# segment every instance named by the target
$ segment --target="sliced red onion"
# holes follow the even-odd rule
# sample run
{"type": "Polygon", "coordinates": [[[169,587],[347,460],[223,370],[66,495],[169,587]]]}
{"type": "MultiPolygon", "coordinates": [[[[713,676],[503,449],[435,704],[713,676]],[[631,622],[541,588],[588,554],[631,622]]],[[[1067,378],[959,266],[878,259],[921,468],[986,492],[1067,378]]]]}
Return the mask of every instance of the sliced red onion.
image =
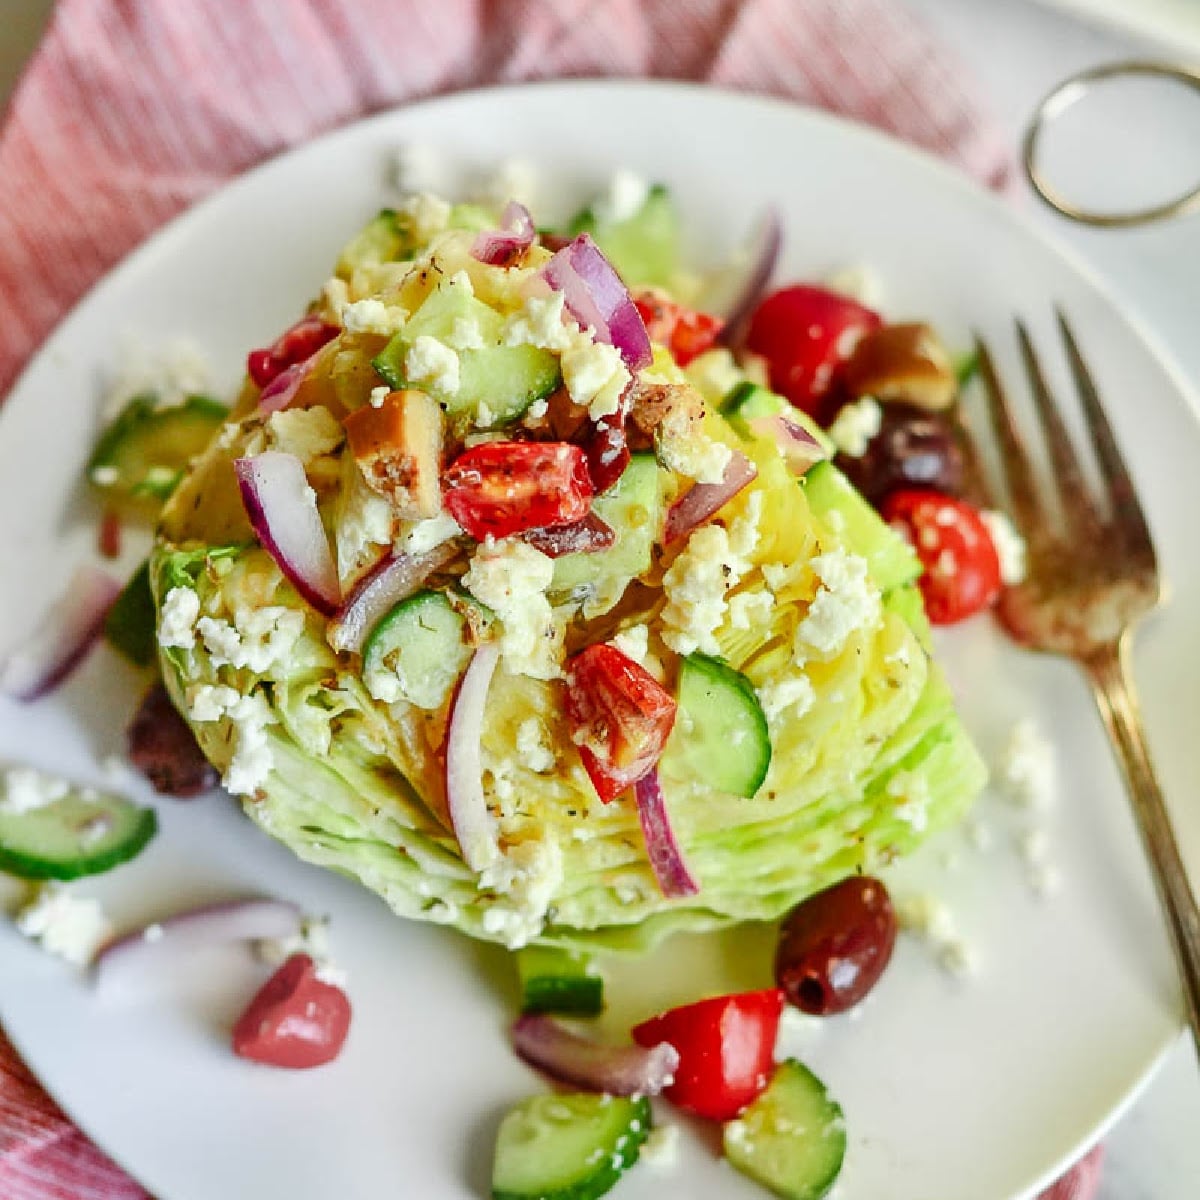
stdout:
{"type": "Polygon", "coordinates": [[[221,944],[293,937],[301,932],[303,913],[295,904],[275,899],[251,899],[214,903],[187,910],[135,930],[110,943],[101,950],[95,961],[97,983],[103,986],[114,980],[152,972],[169,973],[172,965],[185,960],[197,949],[221,944]]]}
{"type": "Polygon", "coordinates": [[[627,367],[632,371],[648,366],[652,360],[651,344],[642,318],[624,283],[588,234],[581,234],[555,254],[542,270],[542,274],[551,287],[563,293],[565,307],[583,328],[591,328],[597,341],[613,345],[620,353],[627,367]]]}
{"type": "Polygon", "coordinates": [[[664,545],[690,533],[757,477],[757,467],[743,454],[735,449],[732,453],[721,481],[714,484],[696,484],[672,505],[665,518],[664,545]]]}
{"type": "Polygon", "coordinates": [[[471,249],[472,256],[487,265],[506,266],[532,245],[536,235],[535,225],[529,212],[521,203],[510,201],[502,214],[500,229],[482,232],[476,238],[471,249]]]}
{"type": "Polygon", "coordinates": [[[523,539],[550,558],[557,558],[570,553],[595,553],[609,548],[614,544],[616,537],[615,530],[593,512],[579,521],[563,526],[527,530],[523,535],[523,539]]]}
{"type": "Polygon", "coordinates": [[[295,398],[301,386],[311,373],[321,351],[319,350],[309,357],[286,368],[277,375],[264,387],[259,396],[258,411],[260,415],[267,415],[287,408],[295,398]]]}
{"type": "Polygon", "coordinates": [[[773,415],[751,419],[747,425],[757,436],[770,438],[776,445],[792,473],[798,476],[803,474],[816,463],[825,459],[827,455],[825,450],[815,436],[802,426],[782,415],[773,415]]]}
{"type": "Polygon", "coordinates": [[[655,769],[635,783],[635,797],[651,867],[664,897],[671,898],[695,895],[701,890],[688,868],[671,827],[660,782],[655,769]]]}
{"type": "Polygon", "coordinates": [[[340,584],[327,537],[317,507],[315,494],[309,486],[303,466],[296,456],[280,451],[267,451],[252,457],[237,459],[234,464],[244,506],[255,534],[302,597],[327,617],[337,611],[341,602],[340,584]]]}
{"type": "Polygon", "coordinates": [[[444,543],[421,555],[409,555],[397,552],[390,553],[354,586],[350,594],[331,619],[327,628],[327,641],[334,650],[360,653],[367,636],[378,620],[394,606],[417,590],[431,574],[455,556],[458,547],[451,541],[444,543]]]}
{"type": "Polygon", "coordinates": [[[488,690],[500,656],[499,645],[486,642],[476,650],[461,681],[451,709],[446,740],[446,785],[449,814],[466,864],[475,872],[481,871],[493,861],[498,850],[496,824],[487,807],[483,790],[481,741],[488,690]]]}
{"type": "Polygon", "coordinates": [[[679,1064],[679,1054],[668,1042],[661,1042],[652,1047],[601,1045],[580,1037],[546,1015],[524,1015],[513,1024],[512,1035],[514,1049],[523,1060],[563,1083],[613,1095],[656,1095],[671,1084],[679,1064]]]}
{"type": "Polygon", "coordinates": [[[746,322],[766,290],[777,266],[782,246],[782,225],[777,211],[772,205],[764,213],[744,246],[736,253],[728,271],[728,278],[718,294],[708,298],[708,307],[725,316],[725,323],[718,340],[724,345],[736,345],[740,342],[746,322]]]}
{"type": "Polygon", "coordinates": [[[76,568],[64,593],[45,614],[32,634],[0,667],[0,692],[25,702],[35,701],[61,683],[78,667],[101,634],[108,611],[121,590],[121,585],[100,569],[89,564],[76,568]]]}

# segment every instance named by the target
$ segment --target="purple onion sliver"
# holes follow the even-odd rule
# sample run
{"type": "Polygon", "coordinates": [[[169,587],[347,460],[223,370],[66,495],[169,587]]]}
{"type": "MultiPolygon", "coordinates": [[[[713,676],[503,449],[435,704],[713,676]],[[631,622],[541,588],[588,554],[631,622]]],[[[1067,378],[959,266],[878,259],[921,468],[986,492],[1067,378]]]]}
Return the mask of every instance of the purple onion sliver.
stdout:
{"type": "Polygon", "coordinates": [[[774,442],[792,473],[798,476],[804,474],[816,463],[827,458],[826,452],[817,439],[805,428],[781,415],[753,418],[749,423],[749,428],[759,436],[770,438],[774,442]]]}
{"type": "Polygon", "coordinates": [[[319,350],[308,358],[286,368],[267,384],[260,394],[258,406],[258,412],[264,416],[287,408],[293,401],[301,386],[310,374],[321,351],[319,350]]]}
{"type": "Polygon", "coordinates": [[[601,1045],[577,1036],[546,1015],[524,1015],[513,1024],[512,1035],[514,1049],[523,1060],[559,1081],[590,1090],[615,1095],[656,1095],[672,1083],[679,1061],[679,1054],[669,1043],[663,1042],[651,1047],[601,1045]]]}
{"type": "Polygon", "coordinates": [[[101,569],[86,563],[75,570],[62,596],[52,605],[28,639],[0,667],[0,692],[26,703],[36,701],[61,683],[77,668],[100,637],[108,611],[121,591],[121,585],[101,569]]]}
{"type": "Polygon", "coordinates": [[[234,464],[244,507],[254,532],[285,575],[305,600],[325,616],[334,615],[341,603],[340,584],[327,537],[317,507],[315,495],[309,487],[303,466],[296,456],[280,451],[267,451],[255,456],[236,459],[234,464]]]}
{"type": "Polygon", "coordinates": [[[486,643],[476,650],[462,679],[451,709],[446,738],[446,787],[449,815],[466,864],[477,873],[491,862],[498,850],[495,822],[487,807],[482,782],[481,740],[488,690],[500,656],[497,643],[486,643]]]}
{"type": "Polygon", "coordinates": [[[516,257],[531,246],[537,235],[532,218],[527,209],[516,201],[510,201],[503,212],[500,229],[481,232],[476,238],[471,249],[472,256],[487,265],[506,266],[516,257]]]}
{"type": "Polygon", "coordinates": [[[432,573],[454,557],[458,547],[452,542],[446,542],[421,555],[410,555],[394,552],[390,553],[358,582],[331,620],[327,629],[327,641],[334,650],[360,653],[371,629],[394,605],[405,599],[418,589],[432,573]]]}
{"type": "Polygon", "coordinates": [[[744,326],[768,287],[778,262],[782,246],[782,224],[777,210],[771,205],[764,213],[742,254],[748,262],[746,273],[729,304],[725,314],[726,321],[718,340],[724,345],[738,345],[744,332],[744,326]]]}
{"type": "Polygon", "coordinates": [[[672,505],[667,514],[664,531],[664,544],[669,544],[694,530],[757,477],[757,467],[740,451],[733,451],[721,482],[713,484],[696,484],[672,505]]]}
{"type": "Polygon", "coordinates": [[[660,782],[655,769],[635,783],[635,796],[644,837],[651,866],[662,893],[667,899],[695,895],[701,890],[688,868],[671,827],[660,782]]]}

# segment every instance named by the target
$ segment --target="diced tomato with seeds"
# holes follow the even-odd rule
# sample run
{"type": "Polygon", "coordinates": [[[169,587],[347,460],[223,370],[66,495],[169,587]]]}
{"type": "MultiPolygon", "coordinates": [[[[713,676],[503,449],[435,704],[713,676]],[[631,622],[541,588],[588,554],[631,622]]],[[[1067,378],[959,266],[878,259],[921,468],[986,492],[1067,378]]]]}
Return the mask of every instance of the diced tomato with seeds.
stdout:
{"type": "Polygon", "coordinates": [[[286,369],[307,359],[338,335],[339,329],[324,322],[319,316],[310,314],[291,326],[268,348],[252,350],[247,357],[247,371],[254,383],[260,388],[264,388],[286,369]]]}
{"type": "Polygon", "coordinates": [[[634,301],[652,342],[667,347],[678,364],[684,367],[701,354],[713,347],[724,327],[723,319],[712,314],[688,308],[673,301],[657,290],[647,290],[635,294],[634,301]]]}

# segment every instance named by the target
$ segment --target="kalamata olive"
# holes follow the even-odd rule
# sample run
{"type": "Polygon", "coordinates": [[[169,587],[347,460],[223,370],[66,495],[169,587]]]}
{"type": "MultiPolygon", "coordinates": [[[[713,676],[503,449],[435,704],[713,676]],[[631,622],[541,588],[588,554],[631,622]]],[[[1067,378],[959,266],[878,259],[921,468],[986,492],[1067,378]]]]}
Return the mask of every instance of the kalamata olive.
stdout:
{"type": "Polygon", "coordinates": [[[802,901],[785,919],[781,928],[775,963],[775,979],[791,1004],[812,1015],[829,1015],[843,1012],[861,1001],[874,986],[890,960],[896,936],[896,918],[887,890],[879,880],[866,876],[852,876],[802,901]]]}
{"type": "Polygon", "coordinates": [[[158,792],[180,798],[194,797],[215,787],[219,781],[218,773],[203,754],[190,727],[175,708],[164,686],[160,682],[151,688],[144,698],[127,731],[127,753],[132,764],[143,773],[158,792]]]}
{"type": "Polygon", "coordinates": [[[880,429],[870,440],[863,455],[856,457],[839,454],[836,463],[869,501],[877,504],[890,492],[899,488],[923,487],[956,496],[961,493],[964,480],[964,458],[956,433],[948,420],[940,414],[930,413],[905,405],[883,405],[880,429]]]}

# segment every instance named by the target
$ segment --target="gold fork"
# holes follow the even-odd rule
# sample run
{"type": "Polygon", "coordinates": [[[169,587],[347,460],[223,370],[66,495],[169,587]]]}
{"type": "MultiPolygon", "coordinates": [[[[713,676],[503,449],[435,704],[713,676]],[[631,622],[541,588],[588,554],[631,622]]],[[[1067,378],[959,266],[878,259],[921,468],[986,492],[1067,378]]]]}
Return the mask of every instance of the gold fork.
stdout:
{"type": "Polygon", "coordinates": [[[997,608],[1001,622],[1015,641],[1029,648],[1075,659],[1088,678],[1125,782],[1165,916],[1178,965],[1191,1032],[1200,1051],[1200,917],[1154,771],[1130,671],[1131,633],[1136,622],[1160,603],[1161,585],[1149,528],[1092,377],[1064,315],[1056,314],[1105,494],[1097,498],[1087,483],[1024,323],[1016,321],[1016,333],[1056,486],[1058,514],[1048,505],[986,344],[975,336],[979,367],[1010,505],[1003,506],[985,480],[978,447],[964,426],[979,498],[990,507],[1005,507],[1028,545],[1026,581],[1006,589],[997,608]]]}

